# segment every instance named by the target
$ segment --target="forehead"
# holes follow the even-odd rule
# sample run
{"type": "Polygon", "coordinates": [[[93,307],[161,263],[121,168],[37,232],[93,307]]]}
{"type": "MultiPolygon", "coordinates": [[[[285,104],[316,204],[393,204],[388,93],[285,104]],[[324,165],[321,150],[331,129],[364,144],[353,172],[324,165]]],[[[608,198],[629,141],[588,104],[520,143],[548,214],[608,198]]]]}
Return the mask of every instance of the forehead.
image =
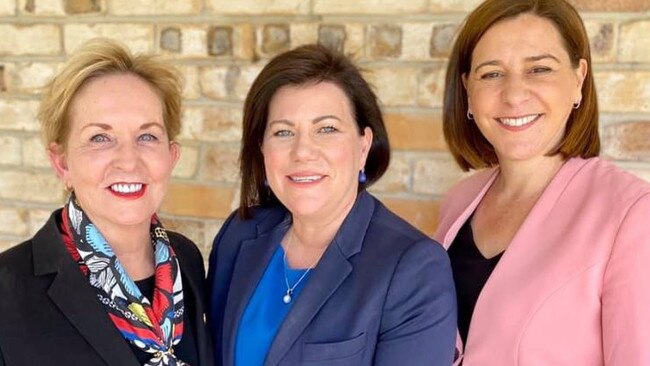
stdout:
{"type": "Polygon", "coordinates": [[[347,95],[341,87],[334,83],[329,81],[322,81],[322,82],[302,84],[300,85],[287,85],[283,86],[277,90],[271,99],[269,106],[269,115],[280,113],[320,113],[326,110],[332,112],[336,109],[347,112],[351,112],[351,102],[347,95]]]}
{"type": "Polygon", "coordinates": [[[476,61],[485,61],[485,59],[500,59],[512,57],[529,57],[545,53],[549,53],[559,58],[569,59],[562,37],[555,24],[549,19],[529,13],[525,13],[496,22],[484,33],[477,43],[472,53],[472,64],[476,61]]]}

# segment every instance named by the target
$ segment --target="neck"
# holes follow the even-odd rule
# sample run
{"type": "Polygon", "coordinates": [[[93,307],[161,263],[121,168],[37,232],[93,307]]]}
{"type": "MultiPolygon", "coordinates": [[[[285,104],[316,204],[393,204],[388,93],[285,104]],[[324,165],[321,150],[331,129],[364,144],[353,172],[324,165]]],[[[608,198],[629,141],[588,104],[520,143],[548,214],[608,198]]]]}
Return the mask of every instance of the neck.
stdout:
{"type": "Polygon", "coordinates": [[[542,192],[560,169],[564,162],[563,158],[559,155],[552,156],[544,156],[531,161],[499,161],[500,174],[494,186],[502,195],[514,198],[520,198],[538,194],[542,192]]]}
{"type": "Polygon", "coordinates": [[[131,279],[135,281],[150,277],[155,272],[154,253],[150,233],[150,227],[148,223],[140,225],[129,226],[117,225],[112,225],[105,223],[97,223],[93,221],[108,243],[131,279]]]}
{"type": "Polygon", "coordinates": [[[287,233],[283,241],[284,248],[287,253],[287,260],[290,266],[296,268],[306,268],[311,266],[318,261],[331,242],[354,205],[356,197],[348,204],[343,206],[342,210],[334,215],[330,215],[326,218],[302,217],[294,215],[291,228],[287,233]],[[290,246],[286,245],[290,242],[290,246]]]}

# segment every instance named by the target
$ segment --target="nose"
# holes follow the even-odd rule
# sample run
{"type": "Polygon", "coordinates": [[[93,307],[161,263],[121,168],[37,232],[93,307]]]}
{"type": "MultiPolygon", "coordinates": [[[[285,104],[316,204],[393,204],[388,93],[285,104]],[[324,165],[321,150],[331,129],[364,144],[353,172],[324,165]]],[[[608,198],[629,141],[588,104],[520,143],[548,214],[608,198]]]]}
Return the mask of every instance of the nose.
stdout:
{"type": "Polygon", "coordinates": [[[115,151],[115,155],[113,161],[113,167],[119,170],[130,172],[136,170],[136,169],[140,162],[140,156],[138,148],[135,144],[131,143],[122,143],[117,146],[115,151]]]}
{"type": "Polygon", "coordinates": [[[506,103],[512,106],[517,106],[527,101],[530,97],[530,91],[529,86],[527,82],[523,77],[510,75],[506,77],[504,85],[502,92],[502,100],[506,103]]]}
{"type": "Polygon", "coordinates": [[[297,133],[292,145],[291,153],[294,161],[306,161],[310,160],[314,158],[317,146],[311,137],[308,133],[297,133]]]}

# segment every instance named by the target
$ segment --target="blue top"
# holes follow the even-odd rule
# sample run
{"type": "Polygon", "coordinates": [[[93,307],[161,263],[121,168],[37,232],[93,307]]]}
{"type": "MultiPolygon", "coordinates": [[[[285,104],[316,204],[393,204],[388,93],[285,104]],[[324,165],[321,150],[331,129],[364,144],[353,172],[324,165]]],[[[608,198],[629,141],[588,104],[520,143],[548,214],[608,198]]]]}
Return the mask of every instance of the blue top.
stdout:
{"type": "MultiPolygon", "coordinates": [[[[293,290],[291,303],[285,304],[282,300],[287,291],[285,277],[284,250],[278,245],[244,312],[238,328],[235,350],[235,366],[262,366],[274,338],[282,323],[310,276],[309,272],[293,290]]],[[[289,286],[294,286],[304,273],[306,269],[293,270],[287,266],[286,273],[289,286]]]]}

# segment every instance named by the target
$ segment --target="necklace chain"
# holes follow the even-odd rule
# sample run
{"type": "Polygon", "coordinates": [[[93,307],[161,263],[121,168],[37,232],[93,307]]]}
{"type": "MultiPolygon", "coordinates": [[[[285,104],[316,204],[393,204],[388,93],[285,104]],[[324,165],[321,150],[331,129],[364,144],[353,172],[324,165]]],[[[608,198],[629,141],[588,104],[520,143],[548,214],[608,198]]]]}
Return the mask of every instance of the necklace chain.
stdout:
{"type": "Polygon", "coordinates": [[[287,290],[283,298],[283,302],[288,305],[292,300],[292,296],[295,289],[302,281],[311,270],[315,267],[318,262],[319,258],[317,258],[311,266],[306,269],[298,280],[291,286],[290,286],[287,274],[287,269],[288,265],[287,260],[287,254],[292,243],[292,237],[291,233],[288,242],[287,247],[283,255],[283,262],[284,278],[287,290]]]}

